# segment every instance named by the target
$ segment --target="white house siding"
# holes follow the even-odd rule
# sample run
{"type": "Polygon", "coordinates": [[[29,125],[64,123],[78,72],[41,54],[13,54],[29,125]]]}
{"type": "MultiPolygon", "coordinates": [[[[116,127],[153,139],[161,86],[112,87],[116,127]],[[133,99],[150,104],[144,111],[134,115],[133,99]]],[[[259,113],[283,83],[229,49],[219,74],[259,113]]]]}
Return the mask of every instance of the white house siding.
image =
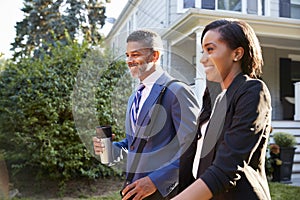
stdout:
{"type": "Polygon", "coordinates": [[[128,35],[127,28],[127,26],[125,25],[119,29],[118,34],[114,35],[110,42],[111,42],[110,47],[111,47],[114,54],[115,59],[123,59],[124,61],[126,43],[126,39],[128,35]]]}
{"type": "Polygon", "coordinates": [[[143,0],[137,7],[135,12],[136,14],[136,28],[150,28],[160,33],[166,26],[167,21],[166,16],[166,11],[167,9],[165,0],[150,0],[152,1],[147,0],[143,0]]]}
{"type": "Polygon", "coordinates": [[[169,24],[171,24],[179,18],[182,14],[183,13],[178,13],[178,9],[177,0],[166,0],[169,1],[169,11],[170,9],[169,18],[169,24]]]}

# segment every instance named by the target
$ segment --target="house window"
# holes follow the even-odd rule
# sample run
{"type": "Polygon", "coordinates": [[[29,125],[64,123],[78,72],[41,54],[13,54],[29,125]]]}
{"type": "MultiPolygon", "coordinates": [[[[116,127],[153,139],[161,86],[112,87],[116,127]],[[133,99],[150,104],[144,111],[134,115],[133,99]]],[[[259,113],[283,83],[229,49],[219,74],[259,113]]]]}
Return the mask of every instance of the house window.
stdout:
{"type": "Polygon", "coordinates": [[[279,9],[280,10],[279,15],[280,17],[284,17],[291,18],[300,19],[300,0],[280,0],[279,9]]]}
{"type": "Polygon", "coordinates": [[[210,0],[212,1],[216,1],[217,9],[220,10],[225,10],[229,11],[240,12],[244,14],[248,14],[263,15],[265,14],[265,0],[210,0]]]}
{"type": "Polygon", "coordinates": [[[202,0],[201,4],[201,8],[206,9],[216,10],[215,9],[215,0],[202,0]]]}
{"type": "Polygon", "coordinates": [[[291,18],[300,19],[300,0],[291,0],[291,18]]]}
{"type": "Polygon", "coordinates": [[[241,12],[242,10],[242,4],[241,0],[218,0],[218,9],[221,10],[237,11],[241,12]]]}
{"type": "Polygon", "coordinates": [[[192,8],[198,7],[196,5],[196,1],[199,1],[197,0],[177,0],[177,12],[180,13],[184,13],[187,9],[192,8]]]}
{"type": "Polygon", "coordinates": [[[195,0],[184,0],[183,4],[183,8],[195,8],[195,0]]]}
{"type": "MultiPolygon", "coordinates": [[[[228,11],[239,12],[245,14],[265,15],[265,2],[269,2],[268,1],[262,0],[177,0],[178,4],[178,12],[184,12],[189,8],[199,8],[213,10],[219,10],[228,11]]],[[[300,1],[300,0],[294,0],[296,1],[300,1]]]]}

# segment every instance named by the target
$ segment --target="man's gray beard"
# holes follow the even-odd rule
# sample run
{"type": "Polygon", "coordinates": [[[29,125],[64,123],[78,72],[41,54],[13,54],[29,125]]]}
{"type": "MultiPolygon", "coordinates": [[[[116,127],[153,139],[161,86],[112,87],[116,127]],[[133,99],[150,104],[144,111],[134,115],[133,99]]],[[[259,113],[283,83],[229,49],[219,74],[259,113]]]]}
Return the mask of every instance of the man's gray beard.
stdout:
{"type": "Polygon", "coordinates": [[[142,68],[139,68],[138,70],[138,74],[131,76],[134,78],[139,78],[143,72],[144,74],[145,72],[150,70],[155,64],[154,62],[150,62],[146,64],[143,64],[142,68]],[[142,72],[140,71],[143,70],[142,72]]]}

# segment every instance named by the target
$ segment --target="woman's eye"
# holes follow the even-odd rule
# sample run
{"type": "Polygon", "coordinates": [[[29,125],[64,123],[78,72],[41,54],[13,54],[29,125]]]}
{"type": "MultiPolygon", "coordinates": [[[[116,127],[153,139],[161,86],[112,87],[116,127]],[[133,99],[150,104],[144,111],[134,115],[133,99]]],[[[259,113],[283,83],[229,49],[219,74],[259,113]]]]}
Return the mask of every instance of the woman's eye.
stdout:
{"type": "Polygon", "coordinates": [[[213,51],[213,48],[210,47],[208,48],[207,49],[208,52],[213,51]]]}
{"type": "Polygon", "coordinates": [[[206,52],[207,53],[209,53],[214,50],[213,49],[212,47],[205,47],[207,48],[203,49],[201,53],[202,53],[202,54],[206,52]]]}

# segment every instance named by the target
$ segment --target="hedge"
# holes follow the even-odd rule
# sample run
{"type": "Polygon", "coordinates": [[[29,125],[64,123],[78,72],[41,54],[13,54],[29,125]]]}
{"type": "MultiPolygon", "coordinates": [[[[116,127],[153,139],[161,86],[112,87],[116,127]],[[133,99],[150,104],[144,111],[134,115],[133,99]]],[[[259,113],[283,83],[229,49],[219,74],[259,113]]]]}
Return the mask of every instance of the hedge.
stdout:
{"type": "Polygon", "coordinates": [[[56,46],[51,53],[46,52],[41,59],[23,58],[16,62],[10,62],[1,73],[0,78],[0,151],[4,156],[9,169],[16,173],[20,169],[28,167],[36,170],[38,176],[49,176],[56,179],[64,180],[79,176],[86,176],[94,178],[113,175],[119,173],[101,164],[93,152],[91,146],[91,141],[96,125],[108,124],[112,125],[114,133],[120,138],[124,136],[124,117],[126,106],[126,102],[131,91],[131,79],[128,75],[126,64],[122,60],[114,59],[112,55],[101,50],[91,49],[85,41],[81,44],[73,42],[67,46],[56,46]],[[85,91],[93,96],[85,98],[85,91]],[[122,85],[126,85],[125,89],[122,85]]]}

